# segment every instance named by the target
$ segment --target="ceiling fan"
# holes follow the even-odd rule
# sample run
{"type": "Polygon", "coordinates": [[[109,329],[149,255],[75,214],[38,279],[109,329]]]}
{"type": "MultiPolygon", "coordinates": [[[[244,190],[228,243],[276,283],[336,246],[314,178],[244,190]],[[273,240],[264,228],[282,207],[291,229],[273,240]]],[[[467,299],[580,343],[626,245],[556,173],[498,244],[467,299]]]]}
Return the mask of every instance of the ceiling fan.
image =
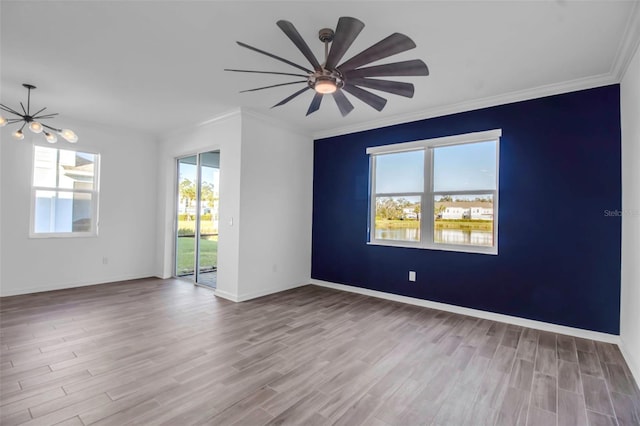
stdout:
{"type": "Polygon", "coordinates": [[[355,108],[343,92],[350,94],[379,111],[385,107],[387,99],[362,88],[364,87],[410,98],[414,95],[414,87],[412,83],[371,78],[373,77],[408,76],[429,76],[428,66],[421,60],[411,60],[367,67],[363,66],[416,47],[415,43],[407,36],[399,33],[394,33],[370,47],[341,63],[343,57],[365,25],[358,19],[350,17],[340,17],[335,32],[327,27],[319,31],[319,40],[324,43],[325,59],[323,63],[319,62],[292,23],[285,20],[278,20],[277,25],[297,47],[309,62],[313,70],[268,52],[238,41],[240,46],[265,55],[303,71],[306,74],[234,69],[225,69],[225,71],[293,76],[303,78],[295,81],[277,84],[241,91],[242,93],[295,84],[304,84],[306,86],[271,107],[281,106],[308,90],[314,90],[315,92],[306,116],[318,110],[324,94],[332,94],[343,118],[355,108]]]}

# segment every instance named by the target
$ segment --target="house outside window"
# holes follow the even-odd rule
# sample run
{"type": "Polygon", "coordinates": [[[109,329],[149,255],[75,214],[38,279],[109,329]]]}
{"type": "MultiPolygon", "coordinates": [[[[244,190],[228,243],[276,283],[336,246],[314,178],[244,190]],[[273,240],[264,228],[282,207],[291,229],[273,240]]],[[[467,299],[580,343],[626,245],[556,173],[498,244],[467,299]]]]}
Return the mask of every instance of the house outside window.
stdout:
{"type": "Polygon", "coordinates": [[[498,174],[500,129],[494,130],[369,148],[371,190],[370,195],[369,244],[492,254],[497,254],[498,218],[498,174]]]}
{"type": "Polygon", "coordinates": [[[98,198],[99,154],[45,147],[35,145],[34,152],[30,237],[74,237],[93,236],[97,235],[98,226],[98,198]]]}

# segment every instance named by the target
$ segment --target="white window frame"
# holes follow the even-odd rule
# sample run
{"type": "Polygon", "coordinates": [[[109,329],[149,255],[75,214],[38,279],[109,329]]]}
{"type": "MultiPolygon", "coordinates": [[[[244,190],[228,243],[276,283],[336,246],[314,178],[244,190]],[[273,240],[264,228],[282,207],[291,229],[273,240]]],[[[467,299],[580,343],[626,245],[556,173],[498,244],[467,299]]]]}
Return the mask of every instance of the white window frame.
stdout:
{"type": "Polygon", "coordinates": [[[368,244],[372,245],[452,251],[469,253],[498,254],[499,159],[501,128],[487,131],[470,133],[431,139],[371,147],[366,149],[370,163],[370,172],[368,244]],[[434,223],[432,215],[423,212],[434,212],[434,197],[440,195],[476,195],[492,195],[494,204],[493,243],[492,247],[439,243],[433,242],[434,228],[434,223]],[[433,185],[433,149],[440,147],[485,142],[496,141],[496,182],[495,189],[480,190],[440,191],[434,192],[433,185]],[[420,234],[420,241],[411,241],[380,239],[375,238],[375,224],[376,198],[381,196],[398,197],[417,196],[421,197],[420,234]],[[424,151],[424,184],[422,192],[410,193],[376,193],[376,157],[379,155],[399,153],[408,151],[424,151]]]}
{"type": "MultiPolygon", "coordinates": [[[[89,237],[97,237],[99,228],[98,223],[98,209],[100,165],[100,154],[92,151],[60,148],[43,145],[34,144],[32,154],[31,181],[31,201],[29,238],[66,238],[89,237]],[[35,232],[35,216],[36,194],[37,190],[58,192],[77,193],[87,193],[91,194],[91,227],[90,231],[84,232],[35,232]],[[56,164],[59,164],[60,150],[91,154],[95,156],[94,169],[94,185],[92,190],[59,188],[55,187],[35,186],[34,182],[35,168],[35,159],[37,147],[53,149],[57,149],[57,155],[56,164]]],[[[59,174],[56,172],[56,182],[59,178],[59,174]]]]}

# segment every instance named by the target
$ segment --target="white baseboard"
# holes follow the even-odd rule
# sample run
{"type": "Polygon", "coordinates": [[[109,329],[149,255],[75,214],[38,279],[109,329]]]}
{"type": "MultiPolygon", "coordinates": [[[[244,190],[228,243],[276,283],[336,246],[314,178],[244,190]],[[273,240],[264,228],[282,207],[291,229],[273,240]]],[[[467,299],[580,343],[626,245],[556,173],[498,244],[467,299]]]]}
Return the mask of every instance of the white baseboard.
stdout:
{"type": "Polygon", "coordinates": [[[255,292],[251,293],[247,293],[240,295],[238,299],[241,302],[265,296],[272,294],[281,292],[289,290],[306,285],[308,285],[308,280],[303,283],[295,284],[290,286],[273,289],[268,289],[255,292]]]}
{"type": "Polygon", "coordinates": [[[247,293],[240,295],[233,294],[225,291],[216,289],[214,292],[215,295],[234,302],[242,302],[276,293],[277,293],[306,285],[308,285],[308,280],[303,283],[295,284],[290,286],[273,289],[267,289],[251,293],[247,293]]]}
{"type": "Polygon", "coordinates": [[[218,289],[214,289],[214,295],[234,302],[239,302],[238,296],[235,294],[218,289]]]}
{"type": "Polygon", "coordinates": [[[635,379],[636,384],[640,385],[640,364],[637,363],[640,362],[640,355],[636,355],[635,359],[627,349],[627,345],[626,345],[624,340],[621,336],[619,347],[625,360],[635,379]]]}
{"type": "Polygon", "coordinates": [[[105,279],[90,281],[83,281],[61,284],[33,286],[27,287],[22,287],[18,289],[10,289],[6,291],[3,289],[0,290],[0,297],[4,297],[36,293],[61,290],[95,285],[106,284],[124,281],[149,278],[153,278],[154,274],[143,274],[141,275],[127,275],[112,277],[105,279]]]}
{"type": "Polygon", "coordinates": [[[485,319],[566,335],[583,338],[620,345],[620,336],[611,334],[598,332],[565,326],[507,315],[468,308],[437,302],[383,292],[352,286],[313,279],[310,280],[311,284],[339,290],[410,304],[485,319]]]}

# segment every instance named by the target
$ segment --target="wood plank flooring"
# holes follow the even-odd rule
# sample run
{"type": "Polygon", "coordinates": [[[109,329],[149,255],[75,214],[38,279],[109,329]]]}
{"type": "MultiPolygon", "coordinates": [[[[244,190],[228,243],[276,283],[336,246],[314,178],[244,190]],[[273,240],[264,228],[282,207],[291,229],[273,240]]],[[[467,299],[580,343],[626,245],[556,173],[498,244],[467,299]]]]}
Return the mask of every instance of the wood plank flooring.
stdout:
{"type": "Polygon", "coordinates": [[[312,286],[308,286],[238,304],[214,297],[211,291],[176,280],[147,279],[0,299],[0,424],[5,425],[276,425],[287,424],[310,425],[640,425],[640,392],[616,346],[312,286]]]}

